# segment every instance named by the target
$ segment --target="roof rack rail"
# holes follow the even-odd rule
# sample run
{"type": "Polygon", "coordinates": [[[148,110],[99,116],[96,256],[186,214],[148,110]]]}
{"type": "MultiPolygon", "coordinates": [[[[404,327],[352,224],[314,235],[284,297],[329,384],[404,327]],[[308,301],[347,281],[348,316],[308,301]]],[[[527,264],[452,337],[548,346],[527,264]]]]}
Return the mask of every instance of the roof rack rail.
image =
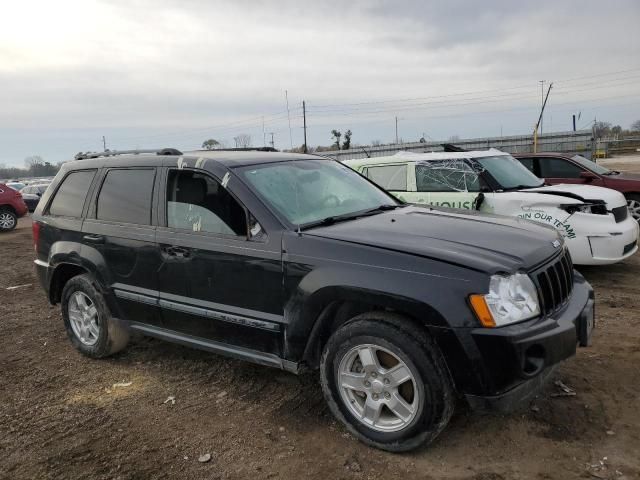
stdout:
{"type": "Polygon", "coordinates": [[[208,151],[212,152],[219,151],[249,151],[272,152],[278,152],[278,150],[273,147],[238,147],[234,148],[217,148],[210,150],[201,150],[203,149],[196,150],[197,152],[204,151],[208,151]]]}
{"type": "Polygon", "coordinates": [[[145,149],[123,150],[106,150],[102,152],[80,152],[74,156],[74,160],[94,159],[94,158],[115,156],[129,154],[145,154],[168,155],[182,155],[182,152],[174,148],[164,148],[162,149],[145,149]]]}

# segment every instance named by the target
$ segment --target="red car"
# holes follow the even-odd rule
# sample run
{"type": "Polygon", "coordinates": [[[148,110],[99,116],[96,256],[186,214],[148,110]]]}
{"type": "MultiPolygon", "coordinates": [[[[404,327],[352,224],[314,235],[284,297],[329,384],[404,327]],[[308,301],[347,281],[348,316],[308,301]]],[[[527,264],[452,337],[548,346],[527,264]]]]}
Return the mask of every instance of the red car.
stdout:
{"type": "Polygon", "coordinates": [[[0,232],[9,231],[16,227],[18,219],[23,216],[29,211],[23,199],[21,193],[11,188],[4,184],[0,183],[0,232]]]}
{"type": "Polygon", "coordinates": [[[610,188],[623,193],[627,200],[630,212],[634,219],[640,222],[640,175],[610,170],[580,155],[575,155],[559,153],[548,153],[533,153],[513,154],[524,166],[537,176],[544,179],[548,184],[585,184],[610,188]]]}

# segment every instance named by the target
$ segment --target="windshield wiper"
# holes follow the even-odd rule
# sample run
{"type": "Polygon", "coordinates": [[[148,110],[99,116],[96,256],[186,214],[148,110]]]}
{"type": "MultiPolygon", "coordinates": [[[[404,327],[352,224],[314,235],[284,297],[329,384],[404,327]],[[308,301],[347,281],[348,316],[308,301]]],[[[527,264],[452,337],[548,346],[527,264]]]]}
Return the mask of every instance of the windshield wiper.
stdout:
{"type": "Polygon", "coordinates": [[[611,175],[619,175],[620,173],[620,171],[611,170],[603,174],[604,175],[610,176],[611,175]]]}
{"type": "Polygon", "coordinates": [[[365,214],[374,213],[376,212],[393,210],[400,207],[400,205],[396,204],[383,204],[379,206],[368,210],[362,213],[365,214]]]}
{"type": "Polygon", "coordinates": [[[329,216],[319,220],[305,224],[300,226],[300,230],[305,230],[319,226],[325,226],[332,225],[339,222],[351,220],[370,215],[380,212],[392,210],[400,207],[400,205],[388,204],[384,204],[368,210],[335,216],[329,216]]]}
{"type": "Polygon", "coordinates": [[[350,215],[332,216],[326,217],[322,219],[299,226],[300,230],[305,230],[316,227],[321,226],[325,226],[332,225],[336,223],[353,219],[357,218],[360,215],[348,214],[350,215]]]}
{"type": "Polygon", "coordinates": [[[501,189],[504,191],[519,190],[525,189],[538,188],[544,186],[544,182],[539,185],[535,186],[527,185],[518,185],[511,187],[501,189]]]}

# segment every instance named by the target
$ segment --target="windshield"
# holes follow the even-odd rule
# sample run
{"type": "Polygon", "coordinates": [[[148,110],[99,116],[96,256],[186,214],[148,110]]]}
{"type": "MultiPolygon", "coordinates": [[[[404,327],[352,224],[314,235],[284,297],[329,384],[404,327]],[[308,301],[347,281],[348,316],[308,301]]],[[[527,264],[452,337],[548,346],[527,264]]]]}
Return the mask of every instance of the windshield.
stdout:
{"type": "Polygon", "coordinates": [[[343,216],[378,208],[383,205],[399,205],[398,201],[366,180],[354,171],[338,162],[319,158],[318,160],[304,160],[256,165],[239,169],[240,175],[266,203],[274,209],[292,225],[301,226],[332,217],[343,216]]]}
{"type": "Polygon", "coordinates": [[[476,158],[472,159],[472,162],[477,162],[495,179],[502,189],[530,188],[542,186],[544,182],[533,174],[518,161],[509,155],[502,155],[498,156],[492,156],[476,158]]]}
{"type": "Polygon", "coordinates": [[[598,174],[606,175],[612,172],[608,169],[599,165],[592,161],[580,155],[576,155],[570,158],[580,164],[584,167],[598,174]]]}

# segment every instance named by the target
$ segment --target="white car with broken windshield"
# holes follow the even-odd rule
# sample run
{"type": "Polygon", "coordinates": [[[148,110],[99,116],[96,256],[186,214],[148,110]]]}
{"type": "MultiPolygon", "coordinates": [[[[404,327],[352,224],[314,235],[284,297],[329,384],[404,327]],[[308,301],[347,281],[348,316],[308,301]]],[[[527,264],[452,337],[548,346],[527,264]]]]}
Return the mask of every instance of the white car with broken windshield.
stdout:
{"type": "Polygon", "coordinates": [[[452,208],[477,210],[481,212],[513,216],[549,225],[559,230],[564,237],[574,263],[586,265],[610,264],[618,262],[637,252],[638,224],[629,214],[625,197],[619,192],[603,187],[566,184],[547,186],[508,153],[491,149],[486,151],[418,153],[402,152],[392,156],[349,160],[345,163],[406,202],[452,208]]]}

